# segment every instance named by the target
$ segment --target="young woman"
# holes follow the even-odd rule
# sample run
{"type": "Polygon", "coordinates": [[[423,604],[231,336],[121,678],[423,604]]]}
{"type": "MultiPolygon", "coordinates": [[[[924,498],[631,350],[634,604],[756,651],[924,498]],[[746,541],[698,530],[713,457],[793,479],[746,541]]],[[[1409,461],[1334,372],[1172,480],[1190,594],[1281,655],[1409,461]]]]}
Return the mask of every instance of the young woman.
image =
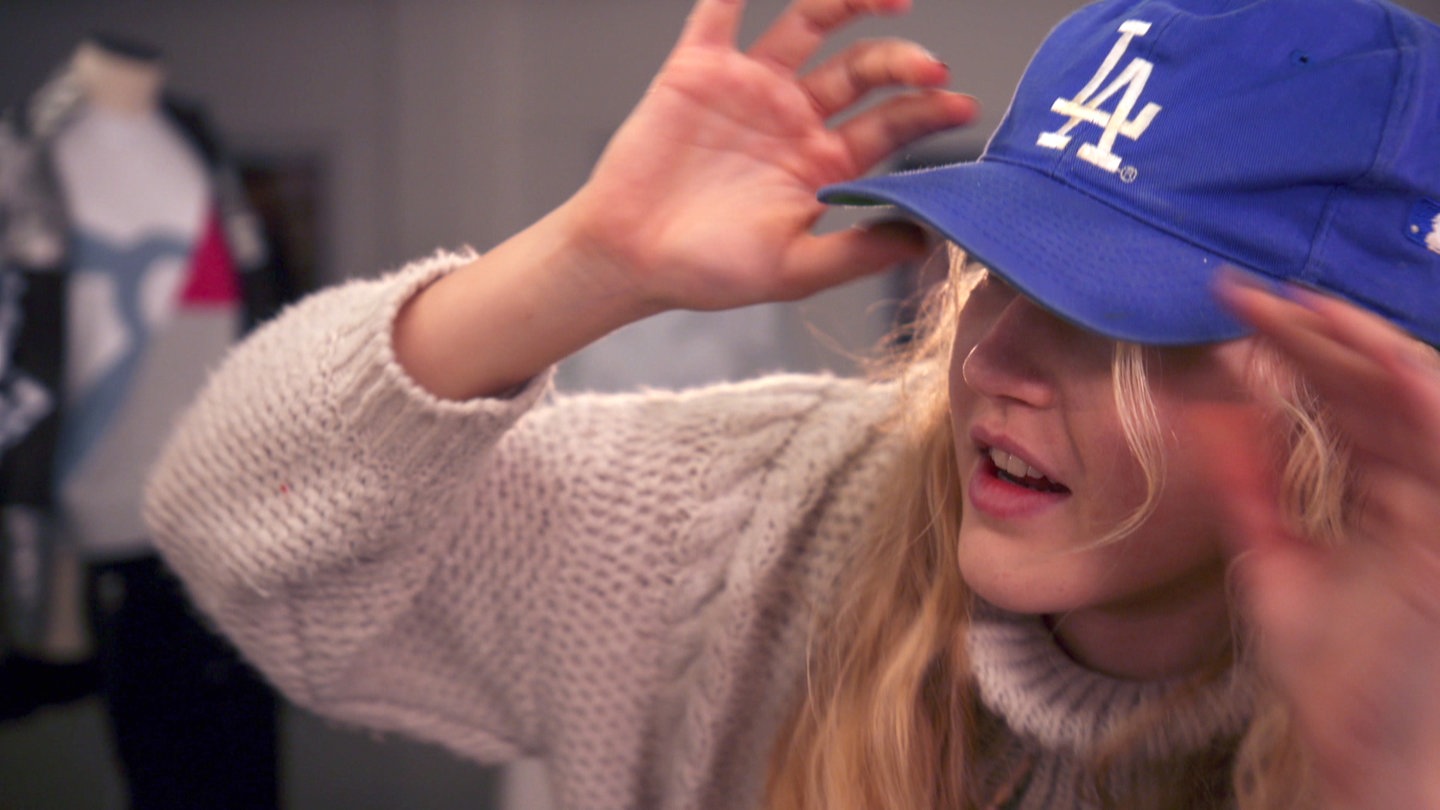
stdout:
{"type": "Polygon", "coordinates": [[[853,181],[900,146],[973,117],[973,100],[941,90],[947,69],[909,41],[866,41],[802,73],[829,34],[860,15],[902,11],[905,0],[798,0],[744,53],[735,47],[739,0],[699,0],[675,51],[582,190],[556,211],[483,256],[440,254],[379,281],[350,284],[303,302],[236,352],[181,426],[152,480],[149,518],[198,602],[295,701],[336,718],[431,739],[482,762],[541,755],[564,807],[1440,807],[1440,692],[1440,552],[1440,365],[1423,341],[1438,341],[1439,212],[1440,33],[1414,16],[1371,1],[1101,2],[1067,20],[1045,41],[981,163],[889,179],[853,181]],[[557,397],[548,395],[549,366],[620,325],[669,308],[715,309],[800,296],[925,253],[918,226],[893,222],[816,237],[820,189],[828,199],[895,202],[954,243],[951,280],[929,300],[927,328],[884,381],[786,376],[686,392],[557,397]],[[828,128],[877,88],[900,91],[828,128]],[[1349,298],[1274,288],[1287,279],[1349,298]]]}

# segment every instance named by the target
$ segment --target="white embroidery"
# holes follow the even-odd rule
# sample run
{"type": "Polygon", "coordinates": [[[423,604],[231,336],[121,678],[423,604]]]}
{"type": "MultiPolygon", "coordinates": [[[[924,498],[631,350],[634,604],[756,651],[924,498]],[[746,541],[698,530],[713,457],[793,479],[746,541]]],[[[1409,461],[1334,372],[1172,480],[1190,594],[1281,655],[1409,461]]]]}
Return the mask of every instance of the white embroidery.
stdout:
{"type": "Polygon", "coordinates": [[[1435,253],[1440,254],[1440,214],[1437,215],[1432,222],[1432,227],[1425,240],[1426,247],[1435,253]]]}
{"type": "Polygon", "coordinates": [[[1059,150],[1065,149],[1071,141],[1070,133],[1079,123],[1086,122],[1104,128],[1098,142],[1082,144],[1076,156],[1112,173],[1119,171],[1123,161],[1112,150],[1118,136],[1122,135],[1132,140],[1138,140],[1162,109],[1158,104],[1147,103],[1134,118],[1130,117],[1140,99],[1154,66],[1151,62],[1137,57],[1124,67],[1120,74],[1101,89],[1119,64],[1134,38],[1147,34],[1152,24],[1139,20],[1128,20],[1119,27],[1121,36],[1090,81],[1071,99],[1057,98],[1052,105],[1052,111],[1069,117],[1069,121],[1056,131],[1042,133],[1036,142],[1039,146],[1059,150]],[[1100,107],[1123,88],[1124,92],[1111,114],[1100,107]]]}

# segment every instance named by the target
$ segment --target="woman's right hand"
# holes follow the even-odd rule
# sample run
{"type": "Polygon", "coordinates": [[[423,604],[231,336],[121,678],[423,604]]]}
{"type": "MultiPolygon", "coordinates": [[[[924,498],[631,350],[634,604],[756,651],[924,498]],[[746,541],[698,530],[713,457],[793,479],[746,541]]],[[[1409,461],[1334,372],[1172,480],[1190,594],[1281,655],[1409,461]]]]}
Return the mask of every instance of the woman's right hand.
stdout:
{"type": "Polygon", "coordinates": [[[862,175],[894,151],[925,135],[968,122],[977,112],[973,99],[936,88],[948,81],[948,69],[917,44],[899,40],[862,41],[805,73],[799,72],[834,32],[863,15],[903,12],[911,0],[796,0],[745,53],[735,47],[743,0],[698,0],[678,44],[644,97],[607,147],[586,185],[550,215],[423,291],[403,308],[393,330],[396,358],[418,384],[440,397],[462,399],[505,391],[618,327],[669,309],[715,310],[802,297],[921,254],[926,244],[917,225],[893,223],[816,236],[811,229],[825,209],[815,196],[822,186],[862,175]],[[854,112],[862,97],[884,87],[903,91],[863,111],[854,112]],[[845,121],[831,128],[829,120],[854,111],[845,121]]]}
{"type": "Polygon", "coordinates": [[[977,110],[972,98],[937,89],[949,80],[949,69],[918,44],[895,39],[862,41],[805,73],[800,72],[833,33],[862,16],[907,11],[910,0],[796,0],[746,52],[735,43],[744,5],[743,0],[698,0],[679,41],[643,99],[606,150],[588,182],[568,205],[581,238],[599,260],[589,270],[611,275],[590,280],[630,288],[658,310],[675,308],[709,310],[799,298],[917,255],[926,246],[918,227],[896,223],[816,237],[810,230],[825,208],[815,197],[821,186],[861,176],[897,149],[921,137],[970,121],[977,110]],[[831,128],[829,120],[852,111],[869,92],[883,88],[909,89],[831,128]]]}

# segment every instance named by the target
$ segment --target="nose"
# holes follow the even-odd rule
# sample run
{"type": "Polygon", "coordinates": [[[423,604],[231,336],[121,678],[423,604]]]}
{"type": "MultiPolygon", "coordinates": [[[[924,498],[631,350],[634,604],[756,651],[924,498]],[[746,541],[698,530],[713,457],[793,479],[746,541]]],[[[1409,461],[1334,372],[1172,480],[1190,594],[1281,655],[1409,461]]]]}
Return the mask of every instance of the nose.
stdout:
{"type": "Polygon", "coordinates": [[[1056,398],[1054,363],[1064,360],[1067,324],[1021,295],[1015,295],[1000,311],[963,358],[960,370],[963,383],[976,392],[990,398],[1007,400],[1038,408],[1050,407],[1056,398]]]}

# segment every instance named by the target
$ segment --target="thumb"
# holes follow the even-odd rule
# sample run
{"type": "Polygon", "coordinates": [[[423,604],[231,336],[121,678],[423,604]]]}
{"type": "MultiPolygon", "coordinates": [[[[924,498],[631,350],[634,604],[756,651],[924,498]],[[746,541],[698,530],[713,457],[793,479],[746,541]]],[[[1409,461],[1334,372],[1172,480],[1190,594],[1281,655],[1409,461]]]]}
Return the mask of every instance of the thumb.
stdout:
{"type": "Polygon", "coordinates": [[[1326,550],[1303,539],[1287,519],[1281,505],[1280,478],[1276,461],[1256,448],[1239,448],[1223,424],[1206,425],[1203,418],[1195,439],[1200,449],[1199,457],[1215,487],[1215,505],[1220,511],[1226,549],[1232,560],[1232,571],[1244,620],[1259,636],[1261,660],[1282,686],[1292,688],[1306,676],[1304,663],[1315,658],[1317,616],[1324,614],[1315,600],[1326,593],[1326,550]]]}
{"type": "Polygon", "coordinates": [[[888,220],[862,224],[830,234],[809,237],[796,244],[791,258],[787,284],[800,298],[857,278],[886,271],[903,262],[920,261],[933,254],[939,245],[930,232],[916,223],[903,220],[888,220]]]}
{"type": "Polygon", "coordinates": [[[1325,568],[1317,555],[1319,550],[1289,544],[1275,544],[1253,550],[1237,559],[1235,569],[1243,605],[1251,625],[1258,631],[1263,647],[1260,652],[1271,672],[1282,684],[1292,684],[1315,657],[1315,646],[1318,642],[1316,629],[1323,621],[1324,612],[1316,602],[1318,596],[1328,593],[1325,568]]]}

